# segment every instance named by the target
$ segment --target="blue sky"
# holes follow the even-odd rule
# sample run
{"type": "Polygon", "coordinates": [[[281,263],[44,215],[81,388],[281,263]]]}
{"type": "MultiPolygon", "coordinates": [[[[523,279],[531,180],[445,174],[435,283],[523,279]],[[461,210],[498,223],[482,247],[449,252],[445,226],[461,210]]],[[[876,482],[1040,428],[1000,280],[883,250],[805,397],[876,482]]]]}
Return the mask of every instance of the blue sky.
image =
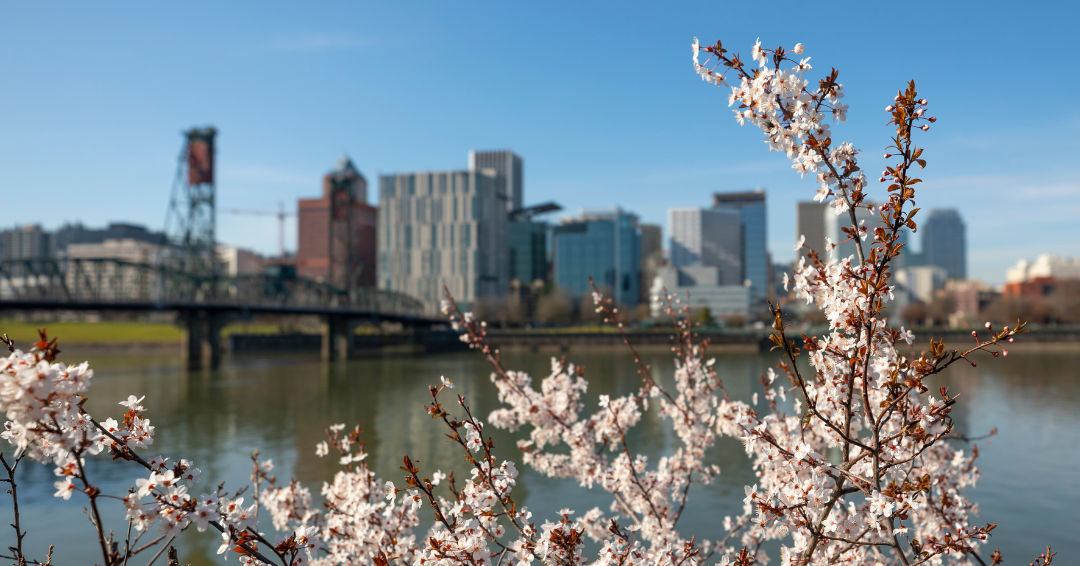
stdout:
{"type": "MultiPolygon", "coordinates": [[[[504,2],[368,3],[187,2],[181,3],[26,3],[5,5],[0,22],[0,226],[37,222],[51,228],[71,220],[99,226],[113,219],[162,228],[184,128],[213,123],[219,130],[219,208],[271,209],[320,192],[320,176],[346,151],[373,184],[380,172],[464,168],[468,149],[512,148],[525,158],[525,202],[556,200],[569,210],[620,205],[650,222],[664,223],[667,208],[709,204],[711,192],[763,186],[768,190],[770,248],[777,262],[792,258],[795,201],[811,198],[815,184],[793,173],[783,155],[768,152],[758,131],[734,123],[723,91],[699,81],[691,69],[689,44],[694,36],[747,53],[758,36],[766,46],[805,44],[816,73],[839,68],[851,108],[848,123],[833,127],[835,136],[865,150],[863,165],[870,173],[880,170],[888,134],[884,109],[902,83],[912,78],[940,121],[920,139],[929,161],[917,202],[921,208],[959,207],[968,225],[969,273],[990,283],[1001,282],[1006,266],[1039,253],[1080,256],[1080,183],[1077,179],[1080,80],[1072,62],[1080,45],[1074,30],[1080,15],[1074,3],[916,3],[921,15],[900,23],[896,3],[830,2],[810,9],[807,3],[504,2]]],[[[274,254],[277,248],[276,219],[222,215],[218,230],[220,240],[274,254]]],[[[295,227],[289,224],[286,246],[295,248],[295,227]]]]}

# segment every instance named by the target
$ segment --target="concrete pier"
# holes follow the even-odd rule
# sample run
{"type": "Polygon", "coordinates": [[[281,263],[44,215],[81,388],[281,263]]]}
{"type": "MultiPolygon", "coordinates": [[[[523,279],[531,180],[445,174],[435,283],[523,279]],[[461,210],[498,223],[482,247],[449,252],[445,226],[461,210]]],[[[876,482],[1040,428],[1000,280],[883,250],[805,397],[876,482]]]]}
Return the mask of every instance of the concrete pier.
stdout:
{"type": "Polygon", "coordinates": [[[184,331],[184,356],[185,366],[189,369],[214,369],[220,365],[222,354],[221,331],[227,322],[224,316],[206,311],[190,311],[183,313],[181,319],[181,324],[184,331]]]}

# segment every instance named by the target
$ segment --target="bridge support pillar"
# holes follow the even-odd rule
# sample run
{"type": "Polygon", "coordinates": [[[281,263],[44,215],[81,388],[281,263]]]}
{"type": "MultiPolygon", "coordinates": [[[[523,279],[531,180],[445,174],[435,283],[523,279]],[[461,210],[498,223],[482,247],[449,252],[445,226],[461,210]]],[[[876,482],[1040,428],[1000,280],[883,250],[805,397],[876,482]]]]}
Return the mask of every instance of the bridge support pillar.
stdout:
{"type": "Polygon", "coordinates": [[[353,348],[352,334],[356,323],[344,317],[332,315],[325,315],[321,323],[322,342],[321,349],[323,361],[347,360],[353,348]]]}
{"type": "Polygon", "coordinates": [[[189,369],[214,369],[220,365],[222,351],[221,342],[221,331],[226,322],[223,316],[211,314],[206,312],[193,312],[183,315],[183,321],[185,348],[185,366],[189,369]]]}

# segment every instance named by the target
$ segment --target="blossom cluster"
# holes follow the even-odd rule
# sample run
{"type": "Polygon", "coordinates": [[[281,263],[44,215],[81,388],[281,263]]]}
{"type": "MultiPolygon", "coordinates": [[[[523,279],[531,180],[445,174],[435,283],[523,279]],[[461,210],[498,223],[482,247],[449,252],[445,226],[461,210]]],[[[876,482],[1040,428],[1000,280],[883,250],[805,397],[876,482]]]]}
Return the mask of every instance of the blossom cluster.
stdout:
{"type": "MultiPolygon", "coordinates": [[[[94,523],[101,539],[105,564],[121,564],[136,553],[126,539],[123,553],[106,536],[98,506],[102,491],[90,482],[85,469],[86,457],[107,451],[115,459],[135,461],[149,471],[149,476],[137,479],[124,496],[114,496],[126,507],[126,518],[137,533],[155,528],[167,538],[174,538],[194,522],[198,531],[204,531],[210,524],[223,531],[223,543],[219,553],[234,550],[248,563],[266,562],[255,549],[254,541],[261,539],[256,528],[257,504],[244,505],[244,497],[231,498],[218,491],[194,496],[189,490],[200,478],[201,471],[184,458],[170,465],[169,458],[159,456],[145,460],[134,451],[153,445],[155,428],[145,416],[144,398],[130,396],[120,403],[126,410],[121,423],[110,417],[99,424],[83,407],[93,373],[85,362],[77,367],[54,361],[57,354],[56,341],[49,342],[42,332],[42,339],[28,353],[17,349],[0,361],[0,407],[7,419],[2,437],[14,447],[16,460],[26,457],[54,465],[56,497],[68,500],[77,492],[89,498],[94,523]]],[[[289,565],[306,563],[317,544],[311,533],[297,531],[279,546],[278,556],[287,557],[289,565]]]]}

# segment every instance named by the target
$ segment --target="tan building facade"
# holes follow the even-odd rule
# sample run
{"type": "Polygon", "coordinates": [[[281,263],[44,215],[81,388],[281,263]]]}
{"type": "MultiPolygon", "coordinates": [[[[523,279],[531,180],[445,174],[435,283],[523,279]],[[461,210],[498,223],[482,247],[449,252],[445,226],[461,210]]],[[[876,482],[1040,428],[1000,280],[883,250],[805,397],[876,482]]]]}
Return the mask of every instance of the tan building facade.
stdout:
{"type": "Polygon", "coordinates": [[[378,235],[378,284],[380,289],[403,293],[422,300],[433,313],[443,297],[442,284],[446,285],[457,301],[468,307],[479,298],[501,296],[507,292],[509,281],[509,225],[505,187],[494,169],[395,174],[380,176],[380,209],[378,235]]]}

